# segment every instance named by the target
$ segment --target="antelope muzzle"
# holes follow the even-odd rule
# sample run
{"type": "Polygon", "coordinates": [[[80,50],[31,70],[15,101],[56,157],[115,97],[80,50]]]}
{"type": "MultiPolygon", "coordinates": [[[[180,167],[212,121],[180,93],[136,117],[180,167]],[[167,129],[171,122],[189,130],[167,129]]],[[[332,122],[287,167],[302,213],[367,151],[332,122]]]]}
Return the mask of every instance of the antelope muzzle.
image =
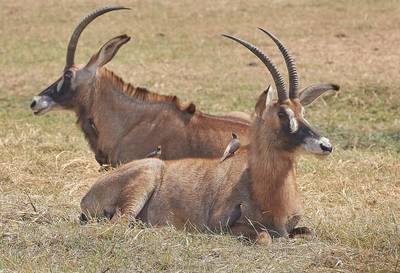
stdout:
{"type": "Polygon", "coordinates": [[[48,112],[58,106],[58,104],[54,101],[53,96],[53,94],[57,92],[57,87],[59,80],[51,85],[43,91],[38,95],[33,97],[30,107],[34,114],[35,115],[42,115],[48,112]]]}
{"type": "Polygon", "coordinates": [[[319,135],[319,134],[306,124],[302,124],[299,129],[298,134],[301,139],[302,139],[302,146],[306,152],[318,155],[329,155],[333,150],[333,148],[329,140],[329,139],[319,135]]]}

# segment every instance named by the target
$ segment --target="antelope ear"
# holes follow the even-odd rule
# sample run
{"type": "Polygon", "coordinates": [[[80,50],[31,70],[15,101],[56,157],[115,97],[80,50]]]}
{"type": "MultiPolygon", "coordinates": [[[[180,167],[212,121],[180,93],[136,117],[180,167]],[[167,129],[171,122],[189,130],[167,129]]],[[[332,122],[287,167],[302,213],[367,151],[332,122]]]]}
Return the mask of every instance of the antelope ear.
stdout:
{"type": "Polygon", "coordinates": [[[100,49],[97,54],[93,55],[90,60],[85,67],[87,69],[94,73],[98,67],[100,67],[111,61],[120,48],[120,47],[126,43],[131,39],[129,36],[125,35],[120,35],[110,40],[103,45],[100,49]]]}
{"type": "Polygon", "coordinates": [[[255,107],[255,111],[257,115],[257,116],[261,117],[265,109],[273,104],[274,96],[276,96],[276,92],[274,88],[270,85],[269,85],[267,89],[260,95],[258,99],[255,107]]]}
{"type": "Polygon", "coordinates": [[[299,96],[301,104],[304,106],[306,106],[312,103],[319,97],[323,94],[328,91],[339,91],[340,87],[339,85],[333,84],[315,84],[317,85],[312,85],[308,87],[307,87],[301,91],[299,96]]]}
{"type": "Polygon", "coordinates": [[[271,84],[267,89],[267,95],[265,101],[265,106],[268,107],[272,105],[273,105],[273,101],[274,97],[276,97],[277,96],[276,91],[272,86],[271,88],[271,84]]]}

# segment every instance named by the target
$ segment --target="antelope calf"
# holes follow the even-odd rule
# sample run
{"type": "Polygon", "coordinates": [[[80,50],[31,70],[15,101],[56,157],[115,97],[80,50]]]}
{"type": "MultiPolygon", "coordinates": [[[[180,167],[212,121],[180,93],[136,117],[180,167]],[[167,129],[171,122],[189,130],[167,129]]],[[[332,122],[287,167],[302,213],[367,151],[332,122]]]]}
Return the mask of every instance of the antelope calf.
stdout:
{"type": "Polygon", "coordinates": [[[272,75],[277,91],[269,87],[259,98],[255,107],[255,117],[251,125],[250,136],[250,144],[243,146],[231,157],[222,162],[217,159],[189,159],[165,161],[154,159],[148,159],[131,162],[110,175],[99,180],[81,200],[81,220],[85,220],[89,217],[100,217],[105,216],[111,219],[117,212],[140,219],[149,225],[160,226],[170,224],[182,229],[188,223],[204,230],[228,230],[236,235],[244,235],[252,239],[258,238],[259,242],[264,241],[268,233],[273,237],[297,235],[307,232],[307,228],[295,228],[304,212],[296,182],[296,164],[298,152],[303,152],[325,156],[330,154],[333,149],[328,139],[323,137],[313,130],[304,115],[304,106],[312,102],[323,93],[312,88],[308,88],[298,93],[298,78],[295,62],[284,45],[273,34],[261,29],[265,33],[275,42],[283,55],[289,72],[289,90],[286,89],[283,78],[272,61],[257,48],[247,42],[229,35],[225,36],[245,46],[263,62],[272,75]]]}
{"type": "MultiPolygon", "coordinates": [[[[80,35],[87,25],[100,15],[111,11],[125,9],[124,7],[106,7],[95,11],[84,18],[75,29],[69,41],[65,65],[63,75],[32,100],[31,107],[35,115],[41,115],[56,109],[61,109],[75,112],[78,124],[95,154],[96,160],[101,164],[110,164],[114,166],[134,160],[144,158],[158,146],[162,146],[162,159],[175,159],[189,157],[220,157],[224,151],[225,145],[229,140],[231,132],[237,133],[243,145],[248,143],[249,118],[243,113],[233,112],[228,116],[220,117],[205,114],[197,110],[194,104],[183,105],[176,96],[163,96],[124,82],[120,77],[103,67],[113,58],[121,47],[131,39],[126,35],[117,36],[105,43],[86,65],[76,66],[74,62],[75,52],[80,35]]],[[[318,85],[313,88],[320,90],[333,87],[328,85],[318,85]]]]}

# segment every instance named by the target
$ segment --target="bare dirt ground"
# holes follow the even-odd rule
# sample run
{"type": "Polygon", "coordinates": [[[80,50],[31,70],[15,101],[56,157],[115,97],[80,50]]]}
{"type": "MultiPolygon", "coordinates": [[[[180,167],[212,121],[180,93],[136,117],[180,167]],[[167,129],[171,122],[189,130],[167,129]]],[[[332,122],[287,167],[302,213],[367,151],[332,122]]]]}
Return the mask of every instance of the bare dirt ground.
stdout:
{"type": "Polygon", "coordinates": [[[128,228],[125,223],[93,223],[82,227],[77,220],[80,199],[94,181],[102,175],[80,131],[76,128],[74,115],[62,112],[34,118],[29,108],[31,98],[60,76],[64,64],[67,41],[74,27],[85,14],[98,7],[110,4],[106,1],[13,1],[1,0],[0,7],[0,272],[268,272],[400,272],[400,94],[399,90],[400,38],[400,1],[284,1],[117,1],[133,10],[111,13],[98,19],[85,30],[78,45],[77,61],[84,63],[110,38],[125,33],[133,37],[132,41],[123,47],[108,67],[131,83],[165,94],[174,94],[187,101],[194,101],[200,110],[210,113],[241,111],[252,113],[256,97],[272,81],[265,69],[247,50],[219,35],[223,33],[233,34],[252,42],[267,52],[285,73],[283,61],[273,43],[255,27],[260,26],[272,31],[286,44],[296,58],[301,86],[319,82],[333,82],[341,85],[341,94],[326,97],[307,109],[307,118],[334,143],[336,149],[333,155],[322,161],[310,157],[302,158],[299,163],[298,183],[304,199],[306,214],[301,223],[316,230],[317,237],[314,241],[291,240],[277,240],[267,248],[240,241],[230,236],[190,233],[167,228],[155,229],[128,228]]]}

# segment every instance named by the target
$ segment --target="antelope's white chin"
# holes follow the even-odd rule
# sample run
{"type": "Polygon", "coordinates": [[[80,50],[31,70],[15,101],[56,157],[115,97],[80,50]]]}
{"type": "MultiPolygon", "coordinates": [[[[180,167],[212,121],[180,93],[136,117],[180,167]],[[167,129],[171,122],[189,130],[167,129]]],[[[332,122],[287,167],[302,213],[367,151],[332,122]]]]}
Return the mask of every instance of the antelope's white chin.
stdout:
{"type": "Polygon", "coordinates": [[[46,96],[35,96],[32,101],[31,106],[32,112],[33,110],[34,115],[40,116],[45,114],[51,110],[56,106],[56,104],[50,97],[46,96]]]}
{"type": "Polygon", "coordinates": [[[329,155],[333,150],[333,148],[328,139],[324,137],[318,138],[313,138],[309,137],[311,138],[306,138],[303,147],[306,152],[311,153],[316,155],[325,156],[329,155]]]}

